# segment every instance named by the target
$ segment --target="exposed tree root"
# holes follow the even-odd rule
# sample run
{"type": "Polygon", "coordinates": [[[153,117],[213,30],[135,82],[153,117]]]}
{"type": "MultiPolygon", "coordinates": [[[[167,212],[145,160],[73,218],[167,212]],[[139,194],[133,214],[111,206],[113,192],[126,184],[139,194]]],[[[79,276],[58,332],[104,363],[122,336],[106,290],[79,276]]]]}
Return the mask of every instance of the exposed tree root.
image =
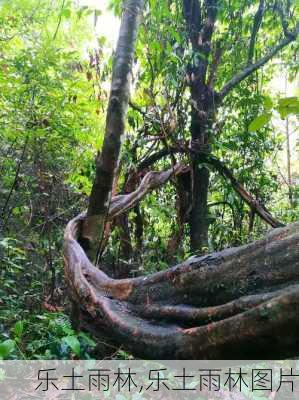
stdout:
{"type": "MultiPolygon", "coordinates": [[[[79,305],[79,319],[82,327],[101,337],[105,337],[117,345],[121,345],[138,357],[153,358],[215,359],[228,358],[275,358],[299,355],[298,319],[299,301],[299,223],[271,231],[265,239],[241,247],[228,249],[202,257],[195,256],[170,269],[147,276],[130,279],[113,279],[91,264],[80,244],[80,232],[84,214],[70,221],[65,232],[65,273],[73,301],[79,305]]],[[[112,200],[109,216],[119,215],[135,205],[140,198],[140,192],[134,194],[117,196],[112,200]]],[[[143,179],[143,195],[169,178],[174,171],[165,173],[152,173],[143,179]]]]}

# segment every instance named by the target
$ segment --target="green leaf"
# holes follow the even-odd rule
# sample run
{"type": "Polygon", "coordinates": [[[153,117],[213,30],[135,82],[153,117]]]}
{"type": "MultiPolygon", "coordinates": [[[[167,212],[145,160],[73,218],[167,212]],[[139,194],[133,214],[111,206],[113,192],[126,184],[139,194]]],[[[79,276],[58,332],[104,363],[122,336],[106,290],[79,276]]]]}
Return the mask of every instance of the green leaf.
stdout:
{"type": "Polygon", "coordinates": [[[71,10],[69,9],[63,9],[61,12],[61,16],[66,18],[70,18],[71,16],[71,10]]]}
{"type": "Polygon", "coordinates": [[[255,118],[250,124],[248,128],[249,132],[253,132],[258,130],[259,129],[260,129],[268,123],[271,118],[271,114],[269,113],[264,113],[266,114],[262,114],[255,118]]]}
{"type": "Polygon", "coordinates": [[[0,359],[4,359],[7,358],[10,353],[14,350],[15,346],[15,341],[10,339],[6,340],[1,343],[0,344],[0,359]]]}
{"type": "Polygon", "coordinates": [[[24,329],[24,322],[22,321],[18,321],[15,325],[13,330],[16,337],[20,338],[22,336],[24,329]]]}
{"type": "Polygon", "coordinates": [[[292,105],[298,105],[299,101],[299,99],[296,97],[288,97],[280,99],[279,98],[278,104],[279,106],[284,107],[292,105]]]}
{"type": "Polygon", "coordinates": [[[80,348],[80,343],[77,337],[78,336],[73,335],[71,336],[67,336],[63,338],[63,342],[64,340],[66,343],[77,356],[80,356],[81,346],[80,348]]]}
{"type": "Polygon", "coordinates": [[[91,347],[95,347],[96,346],[96,342],[89,337],[88,335],[83,332],[80,332],[78,336],[82,338],[86,343],[88,345],[91,347]]]}
{"type": "Polygon", "coordinates": [[[101,36],[97,38],[98,43],[101,47],[105,46],[105,45],[107,41],[107,40],[105,36],[101,36]]]}
{"type": "Polygon", "coordinates": [[[273,107],[273,103],[272,99],[268,96],[264,96],[264,106],[265,110],[270,111],[273,107]]]}
{"type": "Polygon", "coordinates": [[[88,10],[88,6],[82,6],[84,7],[80,7],[80,8],[77,12],[78,19],[81,19],[85,11],[88,10]]]}
{"type": "Polygon", "coordinates": [[[289,97],[281,99],[278,102],[277,110],[278,110],[282,119],[285,119],[287,116],[291,114],[295,114],[295,115],[299,114],[299,101],[298,97],[289,97]]]}

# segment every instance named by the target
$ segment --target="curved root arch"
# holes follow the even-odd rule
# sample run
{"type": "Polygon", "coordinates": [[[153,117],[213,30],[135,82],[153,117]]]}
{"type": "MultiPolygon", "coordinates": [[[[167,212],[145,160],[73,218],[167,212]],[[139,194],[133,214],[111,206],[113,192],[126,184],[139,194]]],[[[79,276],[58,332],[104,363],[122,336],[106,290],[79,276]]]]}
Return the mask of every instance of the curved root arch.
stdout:
{"type": "MultiPolygon", "coordinates": [[[[117,280],[109,277],[99,269],[92,265],[79,243],[80,231],[84,217],[83,213],[69,222],[65,232],[64,248],[65,260],[65,274],[71,293],[72,300],[80,306],[80,317],[83,326],[95,334],[106,337],[117,345],[121,345],[136,356],[155,359],[181,358],[185,359],[258,358],[274,358],[298,355],[299,300],[299,223],[273,230],[265,239],[241,247],[228,249],[202,257],[192,257],[181,264],[167,270],[142,277],[117,280]]],[[[113,215],[113,200],[110,209],[113,215]]]]}

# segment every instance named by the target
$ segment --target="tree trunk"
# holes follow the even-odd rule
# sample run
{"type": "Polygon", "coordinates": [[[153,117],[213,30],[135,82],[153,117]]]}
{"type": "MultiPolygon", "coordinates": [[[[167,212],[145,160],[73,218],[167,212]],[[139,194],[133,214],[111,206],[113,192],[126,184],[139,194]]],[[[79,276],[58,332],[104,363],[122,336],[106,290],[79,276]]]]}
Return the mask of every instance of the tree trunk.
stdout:
{"type": "MultiPolygon", "coordinates": [[[[285,125],[286,145],[286,151],[287,171],[287,176],[288,194],[290,206],[292,208],[294,207],[293,194],[292,182],[291,163],[291,155],[290,138],[289,119],[288,115],[285,120],[285,125]]],[[[288,77],[286,73],[285,78],[285,95],[287,98],[287,91],[288,77]]]]}
{"type": "MultiPolygon", "coordinates": [[[[211,53],[211,43],[217,12],[218,0],[206,0],[203,5],[197,0],[193,2],[185,0],[183,3],[183,8],[189,39],[193,49],[194,57],[193,65],[188,65],[188,79],[190,87],[192,108],[191,115],[191,149],[195,149],[199,152],[206,152],[208,155],[211,151],[210,144],[211,129],[215,103],[213,97],[214,93],[212,88],[207,83],[208,58],[211,53]]],[[[209,170],[204,166],[199,166],[198,161],[198,156],[195,156],[192,163],[192,207],[190,219],[190,242],[192,251],[202,251],[208,247],[208,237],[209,221],[207,201],[208,200],[209,178],[209,170]]]]}
{"type": "MultiPolygon", "coordinates": [[[[209,180],[209,169],[205,166],[199,164],[199,156],[195,154],[192,164],[192,206],[190,218],[190,243],[192,252],[203,251],[208,247],[208,233],[209,225],[208,202],[209,180]]],[[[197,110],[193,109],[191,117],[191,135],[192,139],[191,148],[196,153],[203,153],[210,154],[209,133],[208,135],[209,125],[206,118],[207,110],[197,110]]]]}
{"type": "Polygon", "coordinates": [[[208,210],[207,201],[208,197],[209,179],[209,171],[207,167],[200,167],[197,163],[193,163],[193,200],[190,221],[190,244],[192,252],[205,251],[208,247],[208,231],[209,227],[208,210]]]}
{"type": "Polygon", "coordinates": [[[103,146],[96,159],[96,174],[89,200],[87,215],[82,227],[81,240],[91,259],[95,259],[103,233],[110,202],[114,177],[118,166],[121,143],[121,138],[124,132],[125,126],[125,120],[129,98],[133,59],[139,18],[143,5],[143,0],[127,0],[124,5],[119,37],[114,59],[111,88],[107,114],[105,136],[103,146]]]}

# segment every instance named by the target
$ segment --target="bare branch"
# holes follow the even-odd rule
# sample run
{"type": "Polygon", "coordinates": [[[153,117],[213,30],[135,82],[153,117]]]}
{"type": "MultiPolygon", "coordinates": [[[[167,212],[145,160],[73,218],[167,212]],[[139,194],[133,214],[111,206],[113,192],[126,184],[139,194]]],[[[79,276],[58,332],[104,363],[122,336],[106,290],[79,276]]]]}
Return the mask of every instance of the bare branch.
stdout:
{"type": "Polygon", "coordinates": [[[222,99],[236,86],[245,79],[249,76],[255,71],[259,69],[275,56],[278,52],[284,48],[290,43],[296,39],[299,32],[299,24],[297,24],[295,31],[290,32],[288,36],[283,39],[275,46],[263,57],[253,64],[247,67],[242,71],[238,73],[223,86],[219,93],[219,98],[222,99]]]}
{"type": "Polygon", "coordinates": [[[109,210],[109,219],[113,218],[127,211],[132,208],[149,192],[161,186],[169,180],[173,176],[181,172],[187,168],[183,165],[177,164],[175,167],[165,171],[159,172],[151,171],[146,174],[142,180],[139,186],[136,190],[131,193],[123,195],[117,195],[112,198],[109,210]]]}
{"type": "Polygon", "coordinates": [[[280,17],[281,23],[283,30],[285,36],[287,37],[289,35],[288,26],[288,22],[286,16],[285,10],[284,10],[282,5],[279,4],[279,2],[276,2],[275,6],[277,10],[280,17]]]}
{"type": "Polygon", "coordinates": [[[61,8],[58,21],[55,32],[53,36],[53,42],[56,38],[61,24],[62,18],[62,14],[65,4],[65,0],[62,0],[61,8]]]}
{"type": "Polygon", "coordinates": [[[231,170],[224,165],[220,160],[212,156],[204,157],[205,162],[209,163],[214,166],[221,175],[226,178],[229,179],[233,188],[239,195],[250,207],[254,211],[267,223],[274,228],[283,226],[285,225],[275,219],[266,208],[266,207],[262,205],[259,201],[254,199],[252,195],[248,192],[246,190],[236,179],[233,174],[231,170]]]}
{"type": "MultiPolygon", "coordinates": [[[[17,184],[20,171],[25,155],[29,139],[29,137],[27,136],[24,143],[22,150],[21,155],[18,161],[16,170],[13,183],[12,184],[8,195],[5,201],[3,208],[1,212],[1,217],[3,221],[4,219],[6,210],[13,192],[15,189],[17,184]]],[[[6,221],[3,225],[3,230],[9,218],[7,216],[6,221]]]]}

